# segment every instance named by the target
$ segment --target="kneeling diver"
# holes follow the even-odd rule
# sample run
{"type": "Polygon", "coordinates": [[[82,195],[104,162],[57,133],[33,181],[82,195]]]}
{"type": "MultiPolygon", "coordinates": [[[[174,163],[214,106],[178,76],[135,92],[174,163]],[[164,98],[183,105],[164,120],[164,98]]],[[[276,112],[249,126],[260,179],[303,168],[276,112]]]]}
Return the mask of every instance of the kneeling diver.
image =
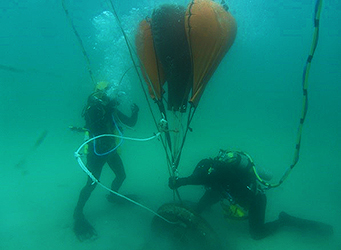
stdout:
{"type": "Polygon", "coordinates": [[[199,162],[191,175],[183,178],[174,178],[172,176],[169,180],[169,187],[174,190],[182,186],[191,185],[202,185],[206,187],[206,191],[195,207],[195,211],[199,213],[216,203],[225,199],[229,200],[231,204],[238,204],[238,206],[245,209],[248,213],[249,228],[252,238],[257,239],[261,239],[277,231],[280,227],[289,226],[315,231],[320,234],[329,235],[333,234],[333,227],[329,225],[319,222],[297,218],[290,215],[284,212],[281,212],[278,219],[274,221],[265,223],[265,214],[267,199],[265,194],[259,183],[253,170],[253,165],[248,155],[241,152],[225,151],[221,151],[219,155],[214,158],[204,159],[199,162]]]}

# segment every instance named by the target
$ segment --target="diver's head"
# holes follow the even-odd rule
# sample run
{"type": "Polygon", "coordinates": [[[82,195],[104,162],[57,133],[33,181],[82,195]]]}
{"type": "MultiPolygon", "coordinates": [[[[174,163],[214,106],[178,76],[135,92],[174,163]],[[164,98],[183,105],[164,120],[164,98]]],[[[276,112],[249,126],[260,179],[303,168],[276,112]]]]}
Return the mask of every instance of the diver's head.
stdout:
{"type": "Polygon", "coordinates": [[[105,105],[109,105],[114,108],[120,105],[122,101],[126,98],[126,93],[120,89],[122,88],[116,84],[110,84],[109,82],[105,81],[101,81],[96,84],[95,89],[92,95],[102,100],[105,105]]]}
{"type": "Polygon", "coordinates": [[[107,92],[106,94],[108,87],[109,89],[109,83],[105,81],[100,81],[99,83],[98,81],[95,87],[94,91],[91,95],[102,100],[106,100],[108,97],[107,92]]]}
{"type": "Polygon", "coordinates": [[[101,81],[97,82],[97,83],[95,87],[95,92],[100,91],[106,91],[109,87],[109,82],[105,81],[101,81]]]}
{"type": "Polygon", "coordinates": [[[109,87],[109,83],[105,81],[100,81],[95,85],[95,89],[94,90],[88,98],[88,103],[100,102],[104,105],[107,106],[105,105],[109,104],[110,100],[109,96],[107,94],[107,90],[109,87]]]}

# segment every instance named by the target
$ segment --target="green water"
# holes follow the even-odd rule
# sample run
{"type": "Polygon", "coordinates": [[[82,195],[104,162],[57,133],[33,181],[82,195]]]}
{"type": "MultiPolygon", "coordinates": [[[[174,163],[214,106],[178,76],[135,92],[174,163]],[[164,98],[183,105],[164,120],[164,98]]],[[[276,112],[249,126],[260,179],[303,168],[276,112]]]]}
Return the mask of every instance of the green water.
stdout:
{"type": "MultiPolygon", "coordinates": [[[[72,214],[81,188],[85,183],[86,177],[72,155],[83,141],[83,135],[69,132],[68,125],[83,126],[84,122],[80,114],[93,87],[84,56],[59,0],[34,0],[6,1],[0,2],[0,114],[2,178],[0,218],[0,249],[119,249],[140,249],[149,241],[153,241],[150,230],[152,214],[136,206],[114,206],[105,199],[106,191],[98,187],[85,207],[85,214],[100,235],[96,241],[79,242],[72,232],[73,221],[72,214]],[[49,133],[37,149],[32,150],[36,141],[45,130],[49,133]],[[19,168],[15,167],[22,159],[26,161],[19,168]]],[[[193,132],[188,134],[178,172],[182,176],[190,174],[199,159],[214,156],[220,148],[245,150],[252,155],[256,164],[265,168],[274,174],[274,180],[278,180],[292,162],[302,103],[302,71],[310,49],[313,31],[314,0],[273,1],[257,0],[232,0],[227,2],[238,24],[238,34],[233,46],[221,63],[208,85],[199,105],[192,123],[193,132]]],[[[265,249],[294,250],[341,249],[340,183],[341,166],[339,162],[341,117],[339,96],[341,92],[340,2],[336,0],[325,0],[321,14],[319,43],[311,67],[309,79],[309,109],[303,131],[300,160],[286,182],[280,187],[268,192],[267,220],[274,220],[282,210],[299,217],[321,221],[333,225],[335,233],[332,237],[325,238],[293,230],[284,230],[260,241],[251,240],[246,222],[227,222],[223,217],[221,208],[217,205],[202,215],[219,235],[226,249],[247,250],[265,249]]],[[[125,42],[114,18],[106,1],[100,0],[69,1],[65,1],[72,19],[82,39],[96,79],[118,82],[125,70],[132,66],[125,42]]],[[[128,175],[121,189],[122,193],[138,195],[143,204],[154,210],[174,198],[167,184],[169,178],[164,151],[159,140],[142,143],[126,141],[120,151],[128,175]]],[[[142,138],[151,136],[156,130],[136,74],[131,69],[122,82],[122,90],[126,93],[121,108],[128,112],[130,103],[135,102],[140,106],[140,116],[134,131],[125,129],[125,136],[142,138]]],[[[133,39],[138,22],[160,3],[173,3],[177,1],[146,1],[113,1],[129,38],[133,39]]],[[[204,190],[201,186],[180,189],[184,200],[198,201],[204,190]]],[[[101,177],[101,182],[109,186],[114,176],[106,166],[101,177]]],[[[182,5],[188,1],[178,1],[182,5]]]]}

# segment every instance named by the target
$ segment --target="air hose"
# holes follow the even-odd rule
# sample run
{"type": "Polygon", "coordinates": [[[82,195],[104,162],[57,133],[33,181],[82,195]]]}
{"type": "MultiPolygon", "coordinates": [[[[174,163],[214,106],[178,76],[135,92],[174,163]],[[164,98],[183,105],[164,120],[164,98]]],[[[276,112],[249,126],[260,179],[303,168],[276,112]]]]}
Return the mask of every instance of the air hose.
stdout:
{"type": "Polygon", "coordinates": [[[103,134],[92,138],[88,140],[81,144],[81,145],[74,154],[78,163],[84,172],[91,178],[93,182],[92,185],[97,184],[108,191],[120,197],[125,199],[130,202],[152,213],[156,216],[160,218],[168,223],[173,224],[177,224],[177,222],[172,222],[161,216],[157,213],[151,209],[127,197],[117,192],[116,192],[102,184],[88,169],[83,162],[81,158],[82,154],[80,154],[80,152],[83,148],[85,146],[92,141],[93,141],[100,138],[107,137],[112,137],[119,138],[122,140],[128,140],[144,142],[147,141],[157,138],[161,135],[161,131],[156,134],[148,138],[138,139],[140,138],[133,138],[121,136],[110,134],[103,134]]]}
{"type": "MultiPolygon", "coordinates": [[[[253,165],[253,170],[259,182],[265,186],[268,189],[280,186],[287,178],[292,170],[299,161],[299,157],[303,127],[306,116],[308,109],[308,80],[311,64],[315,51],[317,47],[319,35],[319,24],[320,16],[322,9],[322,0],[317,0],[315,5],[314,24],[314,31],[311,49],[304,68],[303,75],[302,85],[303,91],[303,98],[302,113],[300,119],[297,135],[296,143],[293,161],[289,168],[286,171],[277,184],[271,184],[263,180],[258,174],[254,164],[253,165]]],[[[253,162],[250,156],[248,156],[252,163],[253,162]]]]}

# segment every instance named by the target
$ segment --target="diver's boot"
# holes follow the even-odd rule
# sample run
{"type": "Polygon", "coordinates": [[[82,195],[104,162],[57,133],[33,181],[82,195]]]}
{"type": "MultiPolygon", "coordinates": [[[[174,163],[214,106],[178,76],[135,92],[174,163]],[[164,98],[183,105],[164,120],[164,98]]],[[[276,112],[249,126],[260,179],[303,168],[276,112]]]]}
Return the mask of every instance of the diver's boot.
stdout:
{"type": "Polygon", "coordinates": [[[303,219],[292,216],[282,211],[279,215],[279,220],[281,224],[281,226],[286,226],[295,227],[300,229],[307,230],[326,236],[334,234],[333,233],[333,227],[330,225],[321,222],[303,219]]]}

